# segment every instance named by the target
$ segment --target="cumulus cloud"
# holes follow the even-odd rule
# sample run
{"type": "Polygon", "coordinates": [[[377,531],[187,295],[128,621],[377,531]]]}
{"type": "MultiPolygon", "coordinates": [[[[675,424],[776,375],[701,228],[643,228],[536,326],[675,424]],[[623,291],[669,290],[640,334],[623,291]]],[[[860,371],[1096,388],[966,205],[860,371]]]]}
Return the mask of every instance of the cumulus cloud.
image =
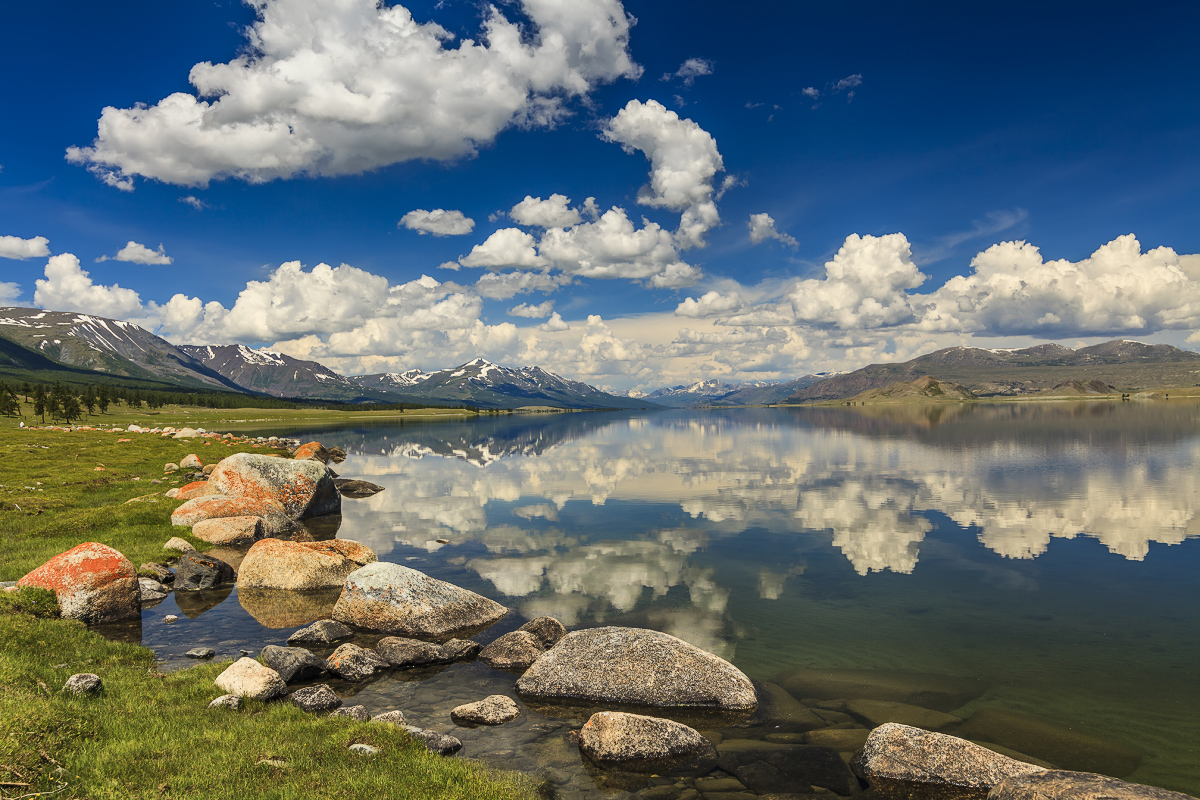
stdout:
{"type": "Polygon", "coordinates": [[[548,320],[544,323],[538,326],[538,330],[545,332],[559,332],[569,330],[569,326],[562,318],[558,312],[553,312],[548,320]]]}
{"type": "Polygon", "coordinates": [[[168,265],[173,262],[173,258],[165,254],[164,246],[160,243],[158,250],[153,250],[141,244],[131,240],[112,257],[106,255],[94,259],[98,263],[112,260],[147,265],[168,265]]]}
{"type": "Polygon", "coordinates": [[[746,304],[740,296],[736,294],[724,295],[715,290],[708,292],[701,296],[699,300],[689,297],[678,305],[674,313],[678,316],[696,318],[719,316],[724,316],[743,309],[746,304]]]}
{"type": "Polygon", "coordinates": [[[466,235],[472,232],[475,224],[474,220],[465,216],[461,211],[455,210],[436,209],[429,211],[422,209],[416,209],[405,214],[398,223],[398,227],[403,227],[417,231],[422,235],[428,233],[438,236],[466,235]]]}
{"type": "Polygon", "coordinates": [[[660,80],[669,81],[675,78],[680,78],[686,86],[692,86],[696,77],[711,75],[714,70],[713,61],[701,58],[689,58],[683,62],[679,68],[673,73],[665,73],[660,80]]]}
{"type": "Polygon", "coordinates": [[[553,312],[554,300],[548,300],[544,302],[536,305],[524,303],[509,309],[506,313],[511,316],[538,319],[542,319],[547,317],[553,312]]]}
{"type": "Polygon", "coordinates": [[[713,179],[723,168],[723,161],[714,138],[694,121],[680,118],[678,114],[652,99],[644,103],[632,99],[607,125],[603,134],[607,140],[620,144],[627,152],[642,151],[651,162],[650,183],[639,191],[638,204],[683,211],[677,235],[680,248],[703,246],[705,233],[721,221],[713,199],[713,179]]]}
{"type": "MultiPolygon", "coordinates": [[[[544,200],[540,197],[527,196],[513,207],[509,213],[510,217],[519,224],[530,227],[551,228],[561,228],[573,226],[581,222],[583,218],[579,210],[569,207],[570,200],[565,196],[557,193],[544,200]]],[[[594,203],[594,198],[587,199],[594,203]]]]}
{"type": "Polygon", "coordinates": [[[5,306],[16,303],[21,294],[21,287],[16,282],[0,282],[0,306],[5,306]]]}
{"type": "Polygon", "coordinates": [[[594,222],[583,223],[570,228],[547,230],[540,242],[540,253],[565,273],[584,277],[642,279],[656,287],[673,287],[689,285],[699,278],[700,270],[680,260],[672,233],[645,219],[641,228],[636,228],[623,209],[615,206],[594,222]]]}
{"type": "Polygon", "coordinates": [[[775,227],[775,221],[768,213],[751,214],[748,225],[751,244],[756,245],[768,240],[773,239],[793,247],[798,246],[798,242],[788,234],[778,231],[775,227]]]}
{"type": "Polygon", "coordinates": [[[48,238],[41,236],[36,236],[29,239],[24,239],[16,236],[6,235],[0,237],[0,258],[22,260],[49,256],[48,238]]]}
{"type": "Polygon", "coordinates": [[[45,277],[35,281],[34,303],[39,307],[51,310],[74,311],[120,319],[138,315],[143,310],[138,292],[117,285],[105,286],[95,284],[87,271],[83,270],[77,257],[69,252],[49,257],[44,273],[45,277]]]}
{"type": "Polygon", "coordinates": [[[451,46],[455,36],[435,22],[418,23],[406,7],[369,0],[253,0],[258,20],[247,29],[247,49],[231,62],[195,64],[188,77],[197,94],[175,92],[154,105],[103,109],[92,146],[68,148],[67,159],[86,166],[111,186],[131,190],[133,175],[185,186],[206,186],[211,180],[233,177],[256,183],[307,175],[351,175],[411,159],[451,159],[470,155],[512,125],[551,126],[567,115],[566,100],[587,95],[596,85],[641,75],[628,53],[631,20],[618,0],[522,0],[528,29],[490,5],[479,36],[451,46]]]}
{"type": "Polygon", "coordinates": [[[492,269],[517,268],[541,268],[549,266],[549,262],[537,253],[534,236],[517,228],[504,228],[494,232],[483,243],[476,245],[468,255],[459,259],[461,265],[467,267],[478,267],[492,269]]]}
{"type": "Polygon", "coordinates": [[[571,276],[541,272],[518,271],[501,273],[491,272],[483,274],[474,285],[475,292],[488,299],[503,300],[511,298],[518,294],[537,292],[546,293],[553,292],[562,286],[573,284],[574,280],[571,276]]]}

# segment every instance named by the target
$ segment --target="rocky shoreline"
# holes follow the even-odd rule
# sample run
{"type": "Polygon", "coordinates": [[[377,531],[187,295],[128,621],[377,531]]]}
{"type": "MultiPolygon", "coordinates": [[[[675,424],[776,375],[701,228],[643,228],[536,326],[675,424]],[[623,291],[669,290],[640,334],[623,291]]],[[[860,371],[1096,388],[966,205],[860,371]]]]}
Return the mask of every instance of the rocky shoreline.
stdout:
{"type": "MultiPolygon", "coordinates": [[[[172,492],[182,501],[171,521],[230,554],[227,561],[174,539],[180,554],[171,564],[143,563],[140,572],[120,552],[99,543],[84,543],[50,560],[17,583],[54,590],[63,616],[96,625],[134,617],[166,597],[235,585],[239,592],[337,593],[332,610],[279,645],[235,661],[216,678],[212,713],[239,710],[243,699],[287,701],[305,711],[402,726],[431,752],[449,756],[464,749],[463,740],[447,732],[410,725],[403,708],[370,715],[364,706],[345,706],[336,685],[370,680],[379,674],[473,661],[486,665],[511,686],[506,694],[486,694],[448,710],[448,721],[462,729],[519,724],[525,708],[561,707],[563,716],[576,721],[564,738],[607,796],[721,800],[825,794],[929,800],[1093,797],[1180,800],[1188,796],[1115,779],[1136,769],[1141,755],[1119,743],[1071,731],[1000,709],[981,709],[965,720],[950,713],[983,692],[970,680],[934,676],[793,670],[768,683],[751,680],[730,663],[665,633],[639,628],[606,627],[567,631],[555,618],[538,617],[484,645],[468,639],[510,614],[500,603],[398,564],[381,563],[371,549],[347,539],[315,540],[308,523],[340,512],[342,500],[379,491],[372,483],[342,480],[330,466],[346,457],[339,449],[270,437],[244,441],[292,448],[293,459],[242,452],[206,466],[198,454],[166,466],[166,472],[189,470],[194,481],[172,492]],[[1012,745],[1022,741],[1046,761],[1033,758],[1012,745]],[[334,648],[324,659],[312,651],[334,648]]],[[[73,675],[64,692],[103,694],[103,675],[73,675]]],[[[130,429],[129,433],[189,438],[218,437],[199,429],[130,429]]],[[[555,797],[581,794],[577,783],[565,785],[546,775],[555,797]]],[[[198,648],[194,658],[211,658],[214,652],[198,648]]]]}

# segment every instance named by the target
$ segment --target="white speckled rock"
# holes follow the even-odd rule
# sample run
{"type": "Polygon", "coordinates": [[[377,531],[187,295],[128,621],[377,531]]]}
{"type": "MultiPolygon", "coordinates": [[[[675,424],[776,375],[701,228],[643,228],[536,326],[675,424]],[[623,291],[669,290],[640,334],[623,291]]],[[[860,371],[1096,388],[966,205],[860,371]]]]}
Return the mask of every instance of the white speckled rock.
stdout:
{"type": "Polygon", "coordinates": [[[451,710],[451,717],[453,721],[460,724],[464,723],[486,725],[499,725],[516,719],[520,714],[519,706],[510,698],[503,695],[492,695],[483,700],[458,706],[451,710]]]}
{"type": "Polygon", "coordinates": [[[332,615],[335,620],[364,629],[414,636],[442,636],[458,631],[483,627],[496,621],[508,613],[505,607],[476,593],[430,577],[418,571],[397,564],[378,562],[358,569],[348,576],[332,615]]]}
{"type": "Polygon", "coordinates": [[[664,719],[619,712],[599,712],[591,716],[580,733],[579,749],[590,759],[603,767],[619,766],[623,770],[639,772],[653,772],[675,768],[693,762],[715,763],[717,756],[714,745],[697,731],[683,724],[664,719]]]}
{"type": "Polygon", "coordinates": [[[221,673],[215,680],[216,685],[227,693],[250,699],[266,700],[286,694],[287,690],[286,683],[278,673],[255,660],[243,656],[221,673]]]}

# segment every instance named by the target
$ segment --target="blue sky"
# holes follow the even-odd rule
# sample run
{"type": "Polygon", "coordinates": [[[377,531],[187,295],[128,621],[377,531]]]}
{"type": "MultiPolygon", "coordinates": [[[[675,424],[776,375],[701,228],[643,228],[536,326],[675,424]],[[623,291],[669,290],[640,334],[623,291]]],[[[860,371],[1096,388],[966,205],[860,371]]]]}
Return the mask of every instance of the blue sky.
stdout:
{"type": "Polygon", "coordinates": [[[826,4],[529,0],[488,5],[447,0],[377,8],[371,0],[224,0],[216,3],[32,4],[7,9],[0,88],[9,120],[0,133],[0,301],[131,318],[176,342],[264,344],[353,373],[450,366],[480,354],[502,363],[534,363],[617,390],[699,379],[778,379],[912,355],[946,345],[1017,346],[1046,338],[1070,344],[1120,336],[1194,346],[1200,323],[1199,73],[1193,59],[1200,9],[1191,4],[1019,3],[996,9],[953,3],[826,4]]]}

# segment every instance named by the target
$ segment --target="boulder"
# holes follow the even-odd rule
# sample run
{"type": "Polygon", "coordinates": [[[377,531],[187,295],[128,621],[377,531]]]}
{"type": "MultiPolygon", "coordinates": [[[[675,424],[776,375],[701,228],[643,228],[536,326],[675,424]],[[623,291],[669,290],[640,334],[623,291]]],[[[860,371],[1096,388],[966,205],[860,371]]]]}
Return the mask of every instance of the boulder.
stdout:
{"type": "Polygon", "coordinates": [[[163,545],[163,549],[181,553],[189,553],[196,552],[195,547],[186,541],[178,537],[172,537],[163,545]]]}
{"type": "Polygon", "coordinates": [[[312,679],[320,676],[326,672],[325,661],[304,648],[282,647],[268,644],[260,653],[260,657],[265,664],[279,674],[286,683],[312,679]]]}
{"type": "Polygon", "coordinates": [[[403,712],[399,710],[384,712],[376,715],[371,718],[371,722],[394,725],[400,727],[405,726],[405,718],[403,712]]]}
{"type": "Polygon", "coordinates": [[[177,439],[198,438],[203,434],[200,430],[188,427],[185,427],[173,433],[172,438],[177,439]]]}
{"type": "Polygon", "coordinates": [[[289,695],[289,700],[301,710],[314,713],[332,711],[340,707],[343,701],[328,685],[319,685],[301,688],[294,691],[289,695]]]}
{"type": "Polygon", "coordinates": [[[307,460],[316,461],[322,464],[327,464],[329,460],[329,452],[320,442],[312,441],[298,447],[292,457],[296,460],[307,460]]]}
{"type": "Polygon", "coordinates": [[[341,447],[336,446],[328,449],[329,459],[335,463],[341,463],[345,461],[347,454],[341,447]]]}
{"type": "Polygon", "coordinates": [[[452,639],[441,645],[442,654],[445,661],[449,662],[473,659],[481,652],[481,644],[470,640],[452,639]]]}
{"type": "Polygon", "coordinates": [[[350,574],[364,566],[377,561],[375,553],[359,543],[347,540],[332,540],[312,542],[285,541],[271,538],[259,541],[250,548],[243,560],[237,581],[239,588],[260,588],[302,590],[342,586],[350,574]]]}
{"type": "Polygon", "coordinates": [[[837,751],[830,748],[803,745],[777,744],[752,740],[725,740],[717,745],[719,768],[736,776],[747,788],[758,794],[787,793],[810,793],[810,787],[820,787],[844,796],[855,793],[859,783],[837,751]]]}
{"type": "Polygon", "coordinates": [[[353,631],[343,624],[331,619],[322,619],[301,630],[296,632],[289,637],[287,641],[289,645],[302,644],[329,644],[353,636],[353,631]]]}
{"type": "Polygon", "coordinates": [[[336,479],[335,484],[340,494],[351,499],[364,499],[372,496],[384,490],[385,487],[366,481],[357,479],[336,479]]]}
{"type": "Polygon", "coordinates": [[[1043,768],[1017,761],[962,739],[897,723],[887,723],[873,730],[853,763],[856,772],[879,794],[899,800],[955,800],[968,798],[983,800],[994,785],[1009,777],[1045,772],[1043,768]]]}
{"type": "Polygon", "coordinates": [[[556,618],[546,616],[533,619],[521,626],[518,630],[530,632],[538,639],[544,650],[552,647],[565,636],[567,632],[565,628],[556,618]]]}
{"type": "Polygon", "coordinates": [[[339,511],[341,499],[328,468],[319,462],[287,460],[257,454],[237,453],[222,460],[211,474],[209,480],[212,491],[229,496],[276,502],[280,504],[287,515],[295,519],[314,517],[339,511]]]}
{"type": "Polygon", "coordinates": [[[959,733],[970,738],[996,743],[1046,760],[1063,769],[1103,773],[1120,777],[1130,774],[1140,765],[1143,753],[1121,742],[1019,712],[993,708],[982,708],[975,712],[962,726],[959,733]]]}
{"type": "Polygon", "coordinates": [[[524,630],[517,630],[501,636],[483,648],[479,654],[479,659],[493,668],[524,672],[546,651],[540,639],[531,632],[524,630]]]}
{"type": "Polygon", "coordinates": [[[179,461],[179,468],[187,470],[187,469],[198,470],[203,468],[204,464],[196,454],[189,454],[179,461]]]}
{"type": "Polygon", "coordinates": [[[332,616],[337,620],[360,628],[413,636],[438,637],[458,631],[479,628],[495,622],[508,612],[504,606],[470,591],[430,577],[418,571],[399,565],[380,562],[361,567],[348,576],[332,616]]]}
{"type": "Polygon", "coordinates": [[[408,668],[446,662],[446,658],[441,647],[435,644],[413,639],[398,637],[386,637],[378,642],[374,649],[391,667],[408,668]]]}
{"type": "Polygon", "coordinates": [[[174,499],[188,500],[207,495],[208,485],[206,481],[193,481],[173,491],[175,493],[167,492],[168,496],[174,499]]]}
{"type": "Polygon", "coordinates": [[[346,643],[339,646],[326,660],[326,666],[329,671],[347,680],[354,681],[364,680],[371,677],[377,672],[387,668],[389,664],[373,651],[368,650],[351,643],[346,643]]]}
{"type": "Polygon", "coordinates": [[[933,674],[885,670],[843,669],[816,669],[804,668],[785,672],[774,678],[774,682],[782,686],[795,697],[821,699],[869,699],[899,702],[941,711],[951,711],[980,696],[987,687],[983,682],[976,679],[933,674]]]}
{"type": "Polygon", "coordinates": [[[96,695],[103,690],[103,683],[99,676],[89,673],[74,674],[68,679],[62,689],[64,693],[80,696],[96,695]]]}
{"type": "Polygon", "coordinates": [[[166,463],[164,466],[164,474],[178,472],[180,469],[180,465],[173,463],[166,463]]]}
{"type": "Polygon", "coordinates": [[[898,702],[860,699],[847,702],[847,711],[866,720],[873,728],[889,722],[893,722],[927,730],[940,731],[960,724],[963,720],[956,716],[933,710],[898,702]]]}
{"type": "Polygon", "coordinates": [[[324,589],[300,591],[277,589],[239,588],[237,598],[242,607],[263,626],[274,629],[291,628],[311,623],[329,617],[341,591],[337,586],[324,589]]]}
{"type": "Polygon", "coordinates": [[[203,520],[195,524],[192,529],[192,534],[203,541],[216,545],[230,546],[249,545],[262,539],[264,535],[264,524],[261,517],[253,516],[237,516],[203,520]]]}
{"type": "Polygon", "coordinates": [[[357,722],[369,722],[370,716],[365,707],[361,705],[346,707],[344,706],[335,710],[330,713],[329,717],[345,717],[357,722]]]}
{"type": "Polygon", "coordinates": [[[1090,773],[1054,770],[1025,774],[1006,778],[994,786],[988,795],[988,800],[1197,800],[1191,796],[1155,787],[1124,782],[1118,779],[1090,773]]]}
{"type": "Polygon", "coordinates": [[[221,560],[230,565],[236,574],[240,569],[240,566],[244,558],[246,550],[243,548],[231,546],[218,545],[209,547],[202,551],[204,555],[221,560]]]}
{"type": "Polygon", "coordinates": [[[211,589],[234,581],[236,576],[232,567],[225,562],[207,555],[188,553],[181,556],[176,564],[176,577],[173,587],[176,592],[211,589]]]}
{"type": "Polygon", "coordinates": [[[286,683],[279,674],[255,660],[247,657],[241,657],[215,678],[215,684],[226,693],[257,700],[268,700],[286,694],[286,683]]]}
{"type": "Polygon", "coordinates": [[[154,562],[149,562],[143,564],[139,567],[139,571],[151,573],[158,582],[165,584],[173,582],[174,578],[174,572],[164,565],[154,562]]]}
{"type": "Polygon", "coordinates": [[[272,500],[259,498],[241,497],[230,497],[222,495],[209,495],[189,500],[176,508],[171,517],[172,525],[190,527],[203,520],[250,516],[260,517],[263,521],[264,535],[276,536],[289,534],[300,529],[299,525],[286,514],[282,505],[272,500]]]}
{"type": "Polygon", "coordinates": [[[421,743],[431,752],[440,755],[452,755],[462,749],[462,742],[455,737],[405,724],[404,728],[408,734],[421,743]]]}
{"type": "Polygon", "coordinates": [[[51,559],[19,580],[18,587],[35,587],[53,591],[56,595],[62,617],[79,620],[90,624],[103,623],[141,616],[141,591],[136,572],[131,562],[115,549],[99,543],[89,542],[77,546],[51,559]]]}
{"type": "Polygon", "coordinates": [[[140,601],[143,605],[156,603],[166,598],[167,594],[170,591],[162,584],[155,580],[150,578],[138,578],[139,592],[140,601]]]}
{"type": "Polygon", "coordinates": [[[207,477],[215,470],[217,464],[206,464],[202,470],[202,474],[207,477]]]}
{"type": "Polygon", "coordinates": [[[547,700],[616,703],[647,706],[709,708],[730,711],[752,711],[756,706],[756,693],[749,679],[727,661],[667,634],[645,629],[618,627],[603,627],[572,632],[539,658],[517,682],[517,691],[526,697],[547,700]]]}
{"type": "Polygon", "coordinates": [[[499,725],[514,720],[520,715],[520,709],[512,699],[503,695],[492,695],[483,700],[458,706],[451,710],[451,719],[458,724],[499,725]]]}
{"type": "Polygon", "coordinates": [[[618,768],[622,771],[646,773],[681,770],[711,771],[717,758],[714,746],[707,738],[688,726],[669,720],[621,712],[600,712],[592,715],[579,733],[579,746],[584,755],[602,769],[618,768]]]}

